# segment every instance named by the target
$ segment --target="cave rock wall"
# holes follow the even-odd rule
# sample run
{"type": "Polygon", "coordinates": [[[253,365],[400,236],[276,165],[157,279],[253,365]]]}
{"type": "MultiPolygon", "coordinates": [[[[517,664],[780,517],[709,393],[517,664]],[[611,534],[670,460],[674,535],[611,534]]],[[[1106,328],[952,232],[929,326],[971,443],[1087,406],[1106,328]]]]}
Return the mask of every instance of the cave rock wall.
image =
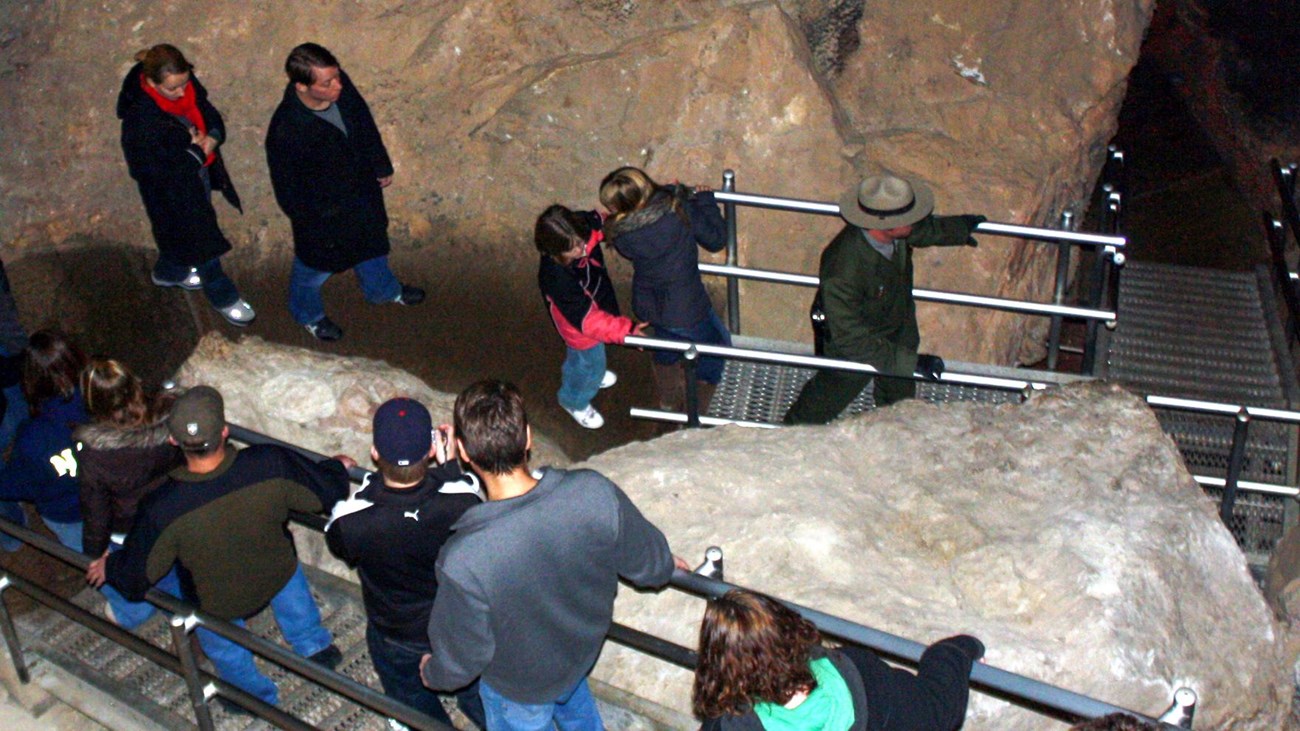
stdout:
{"type": "MultiPolygon", "coordinates": [[[[534,215],[553,201],[594,208],[600,176],[622,163],[642,165],[660,179],[719,184],[723,168],[736,169],[740,191],[832,201],[861,175],[885,171],[924,178],[936,188],[939,212],[983,212],[993,220],[1054,225],[1059,212],[1087,198],[1154,0],[1076,0],[1042,13],[1014,0],[967,3],[960,0],[786,0],[782,2],[597,0],[487,0],[242,3],[105,1],[94,3],[8,3],[0,28],[0,133],[8,152],[1,160],[0,243],[10,258],[53,247],[79,234],[150,249],[148,225],[118,149],[114,100],[134,52],[157,42],[174,42],[189,56],[230,128],[224,156],[246,204],[241,217],[218,202],[224,228],[237,250],[228,260],[239,277],[289,268],[289,230],[272,197],[261,142],[284,87],[283,60],[291,46],[310,39],[331,47],[369,101],[396,163],[396,181],[387,193],[398,260],[420,276],[478,276],[486,287],[523,298],[532,292],[530,235],[534,215]]],[[[1052,259],[1043,247],[987,238],[979,249],[920,254],[921,286],[1045,300],[1052,259]]],[[[974,311],[922,307],[923,347],[965,360],[1008,362],[1029,356],[1045,323],[974,311]]],[[[819,252],[839,226],[835,219],[742,209],[740,262],[750,266],[816,273],[819,252]]],[[[750,334],[807,340],[807,289],[745,283],[743,329],[750,334]]],[[[19,303],[39,320],[43,300],[19,303]]],[[[628,266],[614,264],[616,277],[627,280],[628,266]]]]}

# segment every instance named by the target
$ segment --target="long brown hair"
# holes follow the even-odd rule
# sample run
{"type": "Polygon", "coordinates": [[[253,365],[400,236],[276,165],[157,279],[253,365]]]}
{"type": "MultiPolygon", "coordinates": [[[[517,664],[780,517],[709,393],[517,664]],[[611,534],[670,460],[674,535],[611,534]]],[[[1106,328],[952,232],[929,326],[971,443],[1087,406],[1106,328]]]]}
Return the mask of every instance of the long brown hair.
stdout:
{"type": "MultiPolygon", "coordinates": [[[[624,166],[611,172],[602,180],[599,191],[599,195],[602,205],[611,213],[606,223],[607,228],[615,227],[626,216],[645,207],[664,186],[657,183],[642,169],[631,166],[624,166]]],[[[680,200],[675,195],[669,199],[669,206],[674,213],[685,222],[680,200]]]]}
{"type": "Polygon", "coordinates": [[[699,657],[692,694],[693,712],[701,719],[742,714],[759,702],[785,704],[799,691],[810,691],[817,686],[809,667],[812,648],[821,642],[821,635],[812,623],[773,599],[758,593],[736,589],[707,604],[701,627],[698,648],[699,657]]]}
{"type": "Polygon", "coordinates": [[[121,428],[131,428],[149,423],[154,416],[140,380],[121,362],[106,358],[93,358],[82,374],[80,381],[87,412],[95,422],[108,423],[121,428]]]}
{"type": "Polygon", "coordinates": [[[35,333],[30,337],[23,361],[22,391],[28,403],[30,415],[34,417],[39,415],[45,402],[54,398],[67,399],[72,397],[76,391],[79,376],[87,360],[82,352],[58,330],[44,329],[35,333]]]}

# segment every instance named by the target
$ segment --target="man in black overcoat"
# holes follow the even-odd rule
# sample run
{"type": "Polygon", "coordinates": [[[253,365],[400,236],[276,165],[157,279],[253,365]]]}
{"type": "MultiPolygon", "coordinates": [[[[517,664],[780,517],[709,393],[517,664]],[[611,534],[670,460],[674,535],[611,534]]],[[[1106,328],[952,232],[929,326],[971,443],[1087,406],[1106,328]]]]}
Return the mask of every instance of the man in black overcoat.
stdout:
{"type": "Polygon", "coordinates": [[[265,146],[276,200],[292,224],[295,254],[290,282],[289,308],[295,320],[320,340],[331,341],[342,337],[342,329],[326,316],[320,288],[331,275],[353,268],[367,302],[415,305],[424,300],[424,290],[398,282],[388,265],[389,243],[383,189],[392,183],[394,170],[369,107],[330,51],[315,43],[303,43],[292,50],[284,64],[289,81],[269,126],[265,146]]]}

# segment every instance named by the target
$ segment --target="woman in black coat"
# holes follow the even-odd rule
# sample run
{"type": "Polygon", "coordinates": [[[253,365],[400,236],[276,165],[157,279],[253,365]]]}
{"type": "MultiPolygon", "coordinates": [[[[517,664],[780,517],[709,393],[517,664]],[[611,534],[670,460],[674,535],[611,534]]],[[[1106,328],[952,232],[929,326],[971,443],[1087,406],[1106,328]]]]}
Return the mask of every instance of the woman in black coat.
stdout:
{"type": "Polygon", "coordinates": [[[760,731],[776,729],[818,729],[822,731],[953,731],[961,726],[965,717],[972,664],[982,658],[985,646],[976,638],[962,634],[933,644],[922,653],[916,674],[889,666],[868,650],[855,647],[824,649],[819,631],[800,615],[769,597],[745,590],[732,590],[707,605],[701,628],[692,703],[694,712],[703,722],[702,731],[760,731]]]}
{"type": "Polygon", "coordinates": [[[202,289],[213,307],[231,324],[245,327],[256,314],[221,267],[220,257],[232,248],[220,230],[210,193],[217,189],[235,207],[243,212],[218,150],[227,137],[222,116],[207,99],[207,92],[192,73],[193,67],[178,49],[168,44],[160,44],[136,54],[136,63],[126,75],[117,101],[117,115],[122,121],[121,142],[131,177],[137,182],[160,255],[151,277],[157,286],[178,286],[188,290],[202,289]]]}
{"type": "MultiPolygon", "coordinates": [[[[621,167],[608,174],[600,184],[600,200],[610,214],[604,225],[604,236],[619,253],[633,263],[633,310],[638,319],[649,323],[657,338],[725,346],[731,346],[731,336],[714,310],[698,270],[698,247],[714,253],[726,248],[726,225],[711,191],[705,186],[660,185],[637,167],[621,167]]],[[[668,351],[653,352],[653,373],[661,409],[672,411],[684,410],[685,382],[677,366],[682,354],[668,351]]],[[[711,397],[723,374],[725,363],[720,357],[700,357],[696,371],[699,413],[707,412],[711,397]]]]}

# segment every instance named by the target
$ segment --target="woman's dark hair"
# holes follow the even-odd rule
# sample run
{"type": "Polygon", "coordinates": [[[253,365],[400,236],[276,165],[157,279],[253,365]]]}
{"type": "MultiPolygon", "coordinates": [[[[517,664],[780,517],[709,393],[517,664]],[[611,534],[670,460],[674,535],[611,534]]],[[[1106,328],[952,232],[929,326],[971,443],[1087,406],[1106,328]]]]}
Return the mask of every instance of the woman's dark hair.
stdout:
{"type": "Polygon", "coordinates": [[[106,423],[123,428],[132,428],[150,423],[154,417],[151,401],[146,396],[140,380],[121,362],[111,359],[96,357],[91,360],[82,373],[80,383],[88,414],[95,422],[106,423]]]}
{"type": "Polygon", "coordinates": [[[538,218],[535,225],[534,239],[536,247],[542,254],[554,257],[558,257],[571,249],[575,242],[585,245],[589,241],[592,231],[592,226],[586,215],[575,212],[560,204],[552,204],[538,218]]]}
{"type": "Polygon", "coordinates": [[[454,407],[454,430],[469,459],[481,470],[494,475],[504,475],[526,464],[528,447],[528,422],[521,393],[513,384],[495,380],[484,380],[471,385],[457,397],[454,407]]]}
{"type": "Polygon", "coordinates": [[[150,48],[139,51],[134,57],[136,61],[142,64],[144,75],[155,83],[161,84],[167,76],[171,75],[189,73],[193,70],[193,66],[177,48],[169,44],[159,44],[150,48]]]}
{"type": "Polygon", "coordinates": [[[1071,727],[1071,731],[1159,731],[1159,727],[1131,715],[1123,713],[1115,713],[1090,720],[1071,727]]]}
{"type": "Polygon", "coordinates": [[[292,49],[285,63],[285,71],[291,82],[309,86],[314,82],[312,69],[338,67],[339,63],[329,50],[316,43],[308,42],[299,45],[292,49]]]}
{"type": "Polygon", "coordinates": [[[693,712],[701,719],[743,714],[760,701],[785,705],[798,691],[812,691],[816,683],[809,667],[812,648],[820,644],[821,635],[812,623],[770,597],[745,590],[733,590],[707,604],[699,636],[697,665],[692,695],[693,712]]]}
{"type": "Polygon", "coordinates": [[[51,398],[68,399],[76,392],[80,375],[87,361],[82,352],[59,331],[46,328],[33,334],[24,352],[22,389],[29,406],[30,415],[34,417],[40,415],[42,406],[51,398]]]}

